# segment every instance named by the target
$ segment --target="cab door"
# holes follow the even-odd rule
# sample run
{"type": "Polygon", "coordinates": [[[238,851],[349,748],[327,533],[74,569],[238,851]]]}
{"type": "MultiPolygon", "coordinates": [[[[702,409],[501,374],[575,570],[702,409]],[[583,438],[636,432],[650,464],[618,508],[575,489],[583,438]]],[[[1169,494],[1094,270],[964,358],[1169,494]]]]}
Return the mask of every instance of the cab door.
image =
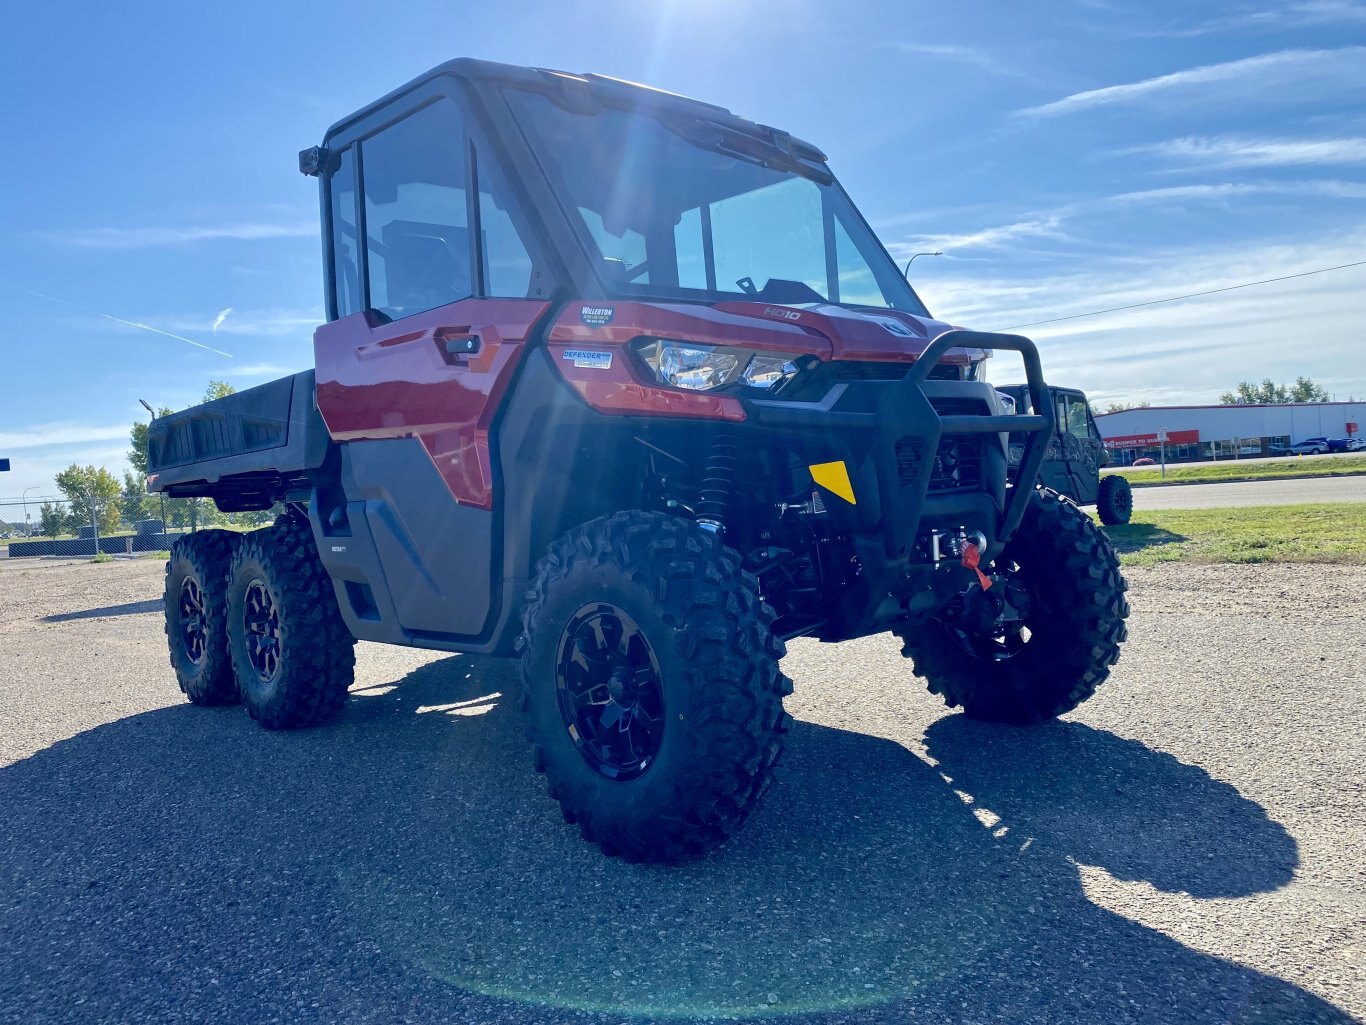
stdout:
{"type": "Polygon", "coordinates": [[[365,585],[358,604],[371,621],[351,624],[375,639],[398,639],[393,633],[479,636],[489,620],[498,566],[494,525],[497,474],[489,437],[503,396],[534,328],[549,308],[549,276],[538,264],[535,240],[491,149],[468,131],[469,118],[457,85],[436,82],[369,116],[329,144],[328,217],[332,278],[329,298],[331,321],[314,332],[318,408],[334,441],[341,442],[345,517],[333,517],[354,539],[346,544],[323,544],[334,578],[365,585]]]}
{"type": "Polygon", "coordinates": [[[1094,425],[1085,396],[1076,392],[1054,392],[1058,405],[1057,414],[1058,435],[1070,483],[1069,494],[1080,504],[1090,504],[1096,500],[1103,447],[1098,431],[1094,425]]]}

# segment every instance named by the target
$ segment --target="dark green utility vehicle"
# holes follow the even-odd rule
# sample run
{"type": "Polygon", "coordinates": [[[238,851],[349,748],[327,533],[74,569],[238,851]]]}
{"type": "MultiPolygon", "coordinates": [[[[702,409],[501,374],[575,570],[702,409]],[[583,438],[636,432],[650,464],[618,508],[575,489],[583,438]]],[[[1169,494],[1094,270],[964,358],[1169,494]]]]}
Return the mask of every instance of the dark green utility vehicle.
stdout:
{"type": "MultiPolygon", "coordinates": [[[[1049,444],[1039,474],[1039,482],[1082,505],[1095,505],[1100,519],[1106,525],[1126,524],[1130,521],[1133,510],[1132,489],[1126,478],[1116,473],[1101,476],[1100,469],[1109,463],[1108,453],[1090,411],[1089,403],[1084,393],[1077,389],[1050,387],[1055,410],[1057,430],[1049,444]]],[[[1028,385],[1007,385],[998,387],[998,391],[1014,401],[1016,413],[1033,413],[1028,385]]],[[[1012,481],[1020,465],[1024,449],[1024,435],[1012,433],[1010,444],[1010,472],[1012,481]]]]}

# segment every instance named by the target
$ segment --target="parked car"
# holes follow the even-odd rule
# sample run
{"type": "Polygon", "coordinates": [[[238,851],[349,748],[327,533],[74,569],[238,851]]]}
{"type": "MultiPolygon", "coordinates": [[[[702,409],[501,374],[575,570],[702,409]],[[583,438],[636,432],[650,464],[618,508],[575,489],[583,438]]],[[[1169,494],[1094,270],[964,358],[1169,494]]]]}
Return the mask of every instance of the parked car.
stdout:
{"type": "Polygon", "coordinates": [[[1346,451],[1357,451],[1366,450],[1366,438],[1360,438],[1355,437],[1347,439],[1346,451]]]}
{"type": "Polygon", "coordinates": [[[1350,439],[1344,438],[1327,438],[1328,451],[1331,453],[1339,453],[1349,451],[1350,439]]]}
{"type": "Polygon", "coordinates": [[[1304,440],[1291,446],[1287,451],[1291,454],[1301,455],[1308,454],[1324,454],[1330,451],[1329,441],[1324,437],[1317,437],[1304,440]]]}
{"type": "Polygon", "coordinates": [[[1131,464],[1133,466],[1149,466],[1156,465],[1156,461],[1150,457],[1140,457],[1131,464]]]}

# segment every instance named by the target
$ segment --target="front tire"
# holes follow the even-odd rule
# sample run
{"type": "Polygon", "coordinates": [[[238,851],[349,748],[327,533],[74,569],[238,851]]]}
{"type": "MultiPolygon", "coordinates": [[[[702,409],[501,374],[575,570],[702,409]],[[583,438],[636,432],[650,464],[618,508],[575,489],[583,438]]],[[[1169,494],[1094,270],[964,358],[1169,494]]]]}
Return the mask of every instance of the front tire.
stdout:
{"type": "Polygon", "coordinates": [[[606,853],[635,861],[674,862],[706,854],[735,833],[754,811],[771,782],[790,721],[781,705],[792,685],[778,668],[785,647],[770,631],[776,613],[761,601],[756,578],[741,569],[739,555],[693,523],[656,513],[624,512],[580,526],[557,541],[540,563],[523,617],[524,631],[520,639],[522,699],[536,762],[567,819],[606,853]]]}
{"type": "Polygon", "coordinates": [[[1022,630],[1006,638],[1005,644],[965,630],[945,617],[903,631],[903,653],[913,660],[914,670],[949,707],[961,706],[969,718],[1026,725],[1053,718],[1072,710],[1093,695],[1119,657],[1121,643],[1126,639],[1127,589],[1114,549],[1089,516],[1051,489],[1038,488],[1022,524],[994,565],[1012,567],[1011,579],[1028,593],[1022,630]]]}
{"type": "Polygon", "coordinates": [[[195,705],[210,706],[234,703],[240,699],[229,656],[227,637],[227,587],[230,564],[241,535],[234,532],[214,529],[183,535],[173,542],[165,572],[165,627],[171,664],[182,692],[195,705]]]}
{"type": "Polygon", "coordinates": [[[1133,499],[1132,488],[1128,480],[1119,473],[1111,473],[1102,477],[1099,483],[1096,503],[1097,511],[1102,523],[1106,525],[1120,525],[1130,523],[1133,511],[1133,499]]]}
{"type": "Polygon", "coordinates": [[[274,526],[247,534],[233,558],[228,591],[228,638],[234,672],[249,714],[264,728],[274,730],[304,727],[327,721],[342,712],[354,674],[354,640],[341,617],[332,584],[319,559],[313,535],[307,523],[291,516],[280,519],[274,526]]]}

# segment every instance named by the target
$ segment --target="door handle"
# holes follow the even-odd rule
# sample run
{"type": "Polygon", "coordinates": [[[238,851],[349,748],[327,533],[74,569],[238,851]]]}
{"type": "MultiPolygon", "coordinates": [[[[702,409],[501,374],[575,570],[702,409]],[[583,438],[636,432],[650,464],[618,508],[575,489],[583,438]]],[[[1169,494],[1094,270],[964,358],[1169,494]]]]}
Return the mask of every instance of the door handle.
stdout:
{"type": "Polygon", "coordinates": [[[493,358],[501,346],[502,339],[496,328],[491,325],[444,327],[435,329],[431,334],[442,359],[449,365],[465,367],[475,371],[486,371],[490,369],[493,358]]]}

